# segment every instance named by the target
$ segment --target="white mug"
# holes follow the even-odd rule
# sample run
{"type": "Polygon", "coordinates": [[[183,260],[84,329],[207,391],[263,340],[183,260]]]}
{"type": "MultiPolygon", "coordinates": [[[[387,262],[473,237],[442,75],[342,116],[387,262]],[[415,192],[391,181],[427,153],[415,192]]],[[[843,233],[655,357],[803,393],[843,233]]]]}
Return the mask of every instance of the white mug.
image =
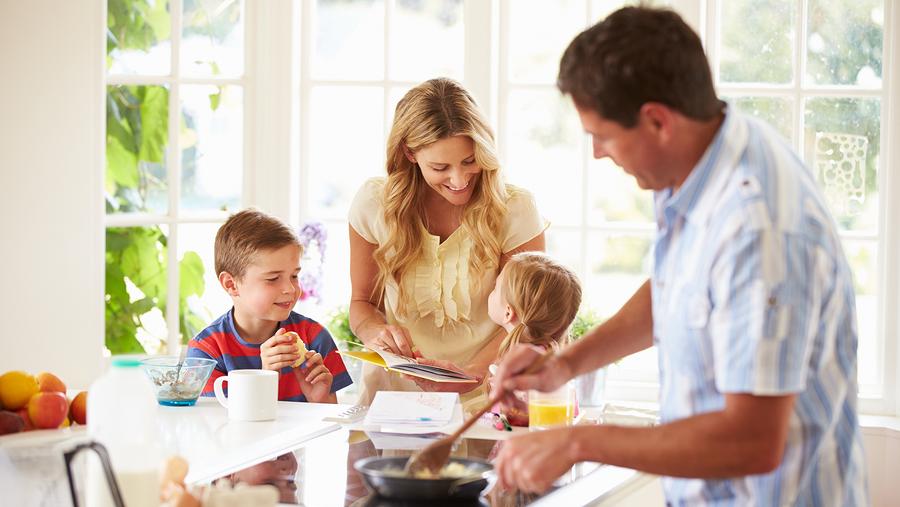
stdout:
{"type": "Polygon", "coordinates": [[[230,419],[241,421],[259,421],[275,419],[276,415],[279,373],[275,371],[252,369],[231,370],[227,375],[217,378],[214,383],[214,389],[215,395],[220,404],[226,408],[230,419]],[[226,397],[222,386],[223,382],[228,382],[228,396],[226,397]]]}

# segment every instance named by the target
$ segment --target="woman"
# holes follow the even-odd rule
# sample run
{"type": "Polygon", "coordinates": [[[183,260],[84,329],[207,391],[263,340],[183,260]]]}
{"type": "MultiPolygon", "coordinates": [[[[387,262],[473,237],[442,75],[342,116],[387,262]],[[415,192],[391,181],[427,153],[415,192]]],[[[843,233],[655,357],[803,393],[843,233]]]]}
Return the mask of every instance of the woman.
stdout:
{"type": "MultiPolygon", "coordinates": [[[[360,188],[350,210],[350,234],[352,297],[350,307],[350,327],[366,346],[421,358],[425,362],[461,369],[482,379],[505,334],[487,315],[487,298],[506,259],[519,251],[544,250],[544,223],[529,192],[503,183],[490,128],[469,93],[454,81],[440,77],[415,86],[399,101],[387,146],[387,177],[370,179],[360,188]]],[[[436,390],[471,391],[478,384],[443,384],[408,378],[368,365],[364,366],[362,403],[369,403],[377,390],[436,390]]]]}

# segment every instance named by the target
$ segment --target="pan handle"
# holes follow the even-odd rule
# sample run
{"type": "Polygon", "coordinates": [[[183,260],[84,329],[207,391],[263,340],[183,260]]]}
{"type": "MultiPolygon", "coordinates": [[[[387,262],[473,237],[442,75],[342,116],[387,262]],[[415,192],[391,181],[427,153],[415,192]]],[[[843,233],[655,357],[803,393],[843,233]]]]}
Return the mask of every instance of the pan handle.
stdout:
{"type": "Polygon", "coordinates": [[[492,482],[489,478],[491,471],[486,471],[478,475],[475,475],[458,479],[451,484],[448,489],[448,494],[452,495],[456,493],[461,488],[467,485],[483,480],[487,480],[489,484],[492,482]]]}

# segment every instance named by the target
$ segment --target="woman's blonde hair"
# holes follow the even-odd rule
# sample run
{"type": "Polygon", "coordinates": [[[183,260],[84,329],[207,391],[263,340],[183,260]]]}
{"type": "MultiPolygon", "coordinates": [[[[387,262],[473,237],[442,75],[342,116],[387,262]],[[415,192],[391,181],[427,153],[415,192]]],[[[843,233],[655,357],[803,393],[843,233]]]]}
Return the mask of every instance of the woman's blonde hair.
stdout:
{"type": "MultiPolygon", "coordinates": [[[[421,254],[426,235],[424,202],[428,187],[417,164],[407,159],[406,150],[415,152],[440,140],[455,136],[468,136],[474,143],[475,161],[482,170],[478,178],[471,198],[464,208],[460,226],[472,237],[473,245],[469,258],[469,273],[479,273],[497,267],[501,253],[500,231],[506,214],[507,189],[502,180],[492,131],[472,96],[457,82],[446,78],[437,78],[425,82],[410,90],[398,103],[387,145],[387,179],[384,192],[384,218],[388,238],[375,250],[374,259],[379,269],[372,298],[381,304],[386,279],[393,278],[397,283],[399,294],[397,314],[405,316],[408,302],[401,280],[421,254]]],[[[477,282],[479,277],[469,278],[477,282]]]]}
{"type": "Polygon", "coordinates": [[[500,346],[498,357],[518,343],[525,343],[548,347],[554,347],[565,344],[568,340],[568,330],[581,304],[582,292],[579,280],[573,271],[544,254],[535,252],[525,252],[514,255],[503,268],[503,280],[500,287],[501,293],[509,306],[515,311],[518,322],[500,346]]]}

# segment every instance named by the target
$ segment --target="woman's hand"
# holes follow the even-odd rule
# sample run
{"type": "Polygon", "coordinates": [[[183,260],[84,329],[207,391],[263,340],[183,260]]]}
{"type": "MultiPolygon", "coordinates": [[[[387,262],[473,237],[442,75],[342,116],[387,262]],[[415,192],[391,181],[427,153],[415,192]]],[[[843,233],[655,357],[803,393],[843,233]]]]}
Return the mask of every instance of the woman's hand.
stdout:
{"type": "Polygon", "coordinates": [[[418,363],[422,365],[436,366],[475,377],[478,382],[437,382],[409,375],[403,375],[408,379],[416,383],[418,387],[424,391],[433,392],[456,392],[462,394],[473,390],[480,386],[483,378],[466,371],[452,363],[448,361],[428,359],[419,359],[418,363]]]}
{"type": "Polygon", "coordinates": [[[402,326],[386,324],[379,324],[374,330],[374,337],[371,337],[365,344],[371,349],[377,349],[386,350],[392,353],[408,357],[417,358],[421,356],[413,343],[408,330],[402,326]]]}

